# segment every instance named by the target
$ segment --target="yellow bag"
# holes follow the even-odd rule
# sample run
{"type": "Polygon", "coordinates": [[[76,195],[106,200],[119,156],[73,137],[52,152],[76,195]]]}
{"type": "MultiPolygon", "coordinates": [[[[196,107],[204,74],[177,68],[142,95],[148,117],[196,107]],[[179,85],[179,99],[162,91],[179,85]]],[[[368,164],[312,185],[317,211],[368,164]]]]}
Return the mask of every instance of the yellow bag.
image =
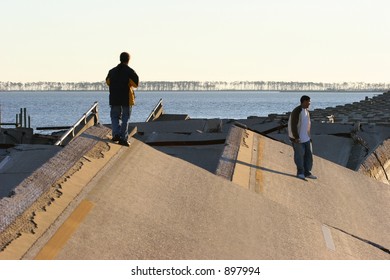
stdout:
{"type": "Polygon", "coordinates": [[[131,106],[135,105],[135,95],[134,91],[132,87],[130,87],[129,94],[129,105],[131,106]]]}
{"type": "Polygon", "coordinates": [[[135,94],[133,88],[137,88],[138,85],[136,84],[130,79],[129,82],[129,104],[130,106],[135,105],[135,94]]]}

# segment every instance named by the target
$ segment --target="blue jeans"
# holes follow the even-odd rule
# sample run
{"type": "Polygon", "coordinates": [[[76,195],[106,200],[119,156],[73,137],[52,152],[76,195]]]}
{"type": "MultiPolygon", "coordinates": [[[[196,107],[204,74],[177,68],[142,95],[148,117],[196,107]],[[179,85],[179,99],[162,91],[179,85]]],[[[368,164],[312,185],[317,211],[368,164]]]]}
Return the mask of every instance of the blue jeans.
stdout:
{"type": "Polygon", "coordinates": [[[111,117],[112,129],[112,135],[114,136],[118,135],[119,136],[121,140],[123,140],[127,141],[128,137],[128,122],[130,118],[132,107],[133,106],[121,106],[113,105],[115,106],[111,106],[110,117],[111,117]]]}
{"type": "Polygon", "coordinates": [[[311,141],[308,141],[304,143],[298,143],[292,142],[292,144],[294,151],[294,161],[296,165],[297,169],[297,175],[299,174],[303,174],[308,177],[311,173],[311,171],[313,164],[312,146],[311,141]]]}

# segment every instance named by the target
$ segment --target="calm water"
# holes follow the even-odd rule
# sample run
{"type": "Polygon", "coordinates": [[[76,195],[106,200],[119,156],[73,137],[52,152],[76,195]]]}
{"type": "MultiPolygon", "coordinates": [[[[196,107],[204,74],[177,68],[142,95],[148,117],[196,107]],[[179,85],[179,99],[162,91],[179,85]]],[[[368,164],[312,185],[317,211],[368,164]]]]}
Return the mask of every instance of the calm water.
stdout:
{"type": "MultiPolygon", "coordinates": [[[[299,102],[300,97],[305,93],[311,97],[311,109],[332,107],[362,100],[367,96],[371,97],[382,93],[374,92],[311,92],[307,93],[297,92],[265,92],[243,91],[212,91],[210,92],[137,92],[136,104],[133,108],[131,122],[140,122],[145,120],[160,98],[163,98],[163,102],[166,113],[179,114],[187,114],[192,118],[231,118],[238,119],[250,116],[266,116],[271,113],[282,113],[291,111],[299,102]]],[[[63,126],[72,125],[92,106],[95,101],[99,102],[99,115],[102,123],[110,123],[108,97],[108,92],[80,92],[65,91],[61,92],[0,92],[1,122],[14,122],[16,113],[20,112],[20,108],[27,108],[27,112],[31,118],[31,126],[35,128],[41,126],[63,126]]]]}

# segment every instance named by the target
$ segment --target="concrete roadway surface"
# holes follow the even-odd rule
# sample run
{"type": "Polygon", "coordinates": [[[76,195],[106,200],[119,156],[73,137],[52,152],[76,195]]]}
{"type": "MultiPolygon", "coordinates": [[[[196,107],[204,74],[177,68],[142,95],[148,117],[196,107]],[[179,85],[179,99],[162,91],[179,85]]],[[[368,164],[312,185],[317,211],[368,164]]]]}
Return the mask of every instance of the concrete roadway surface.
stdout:
{"type": "Polygon", "coordinates": [[[34,222],[38,225],[35,234],[23,233],[0,253],[0,259],[206,259],[390,259],[390,211],[388,205],[390,198],[389,186],[318,157],[314,158],[314,173],[319,179],[304,181],[296,178],[291,147],[246,130],[240,142],[232,182],[182,160],[163,153],[133,138],[129,149],[103,140],[111,149],[102,151],[103,157],[86,159],[81,167],[61,185],[63,194],[43,211],[35,213],[34,222]]]}

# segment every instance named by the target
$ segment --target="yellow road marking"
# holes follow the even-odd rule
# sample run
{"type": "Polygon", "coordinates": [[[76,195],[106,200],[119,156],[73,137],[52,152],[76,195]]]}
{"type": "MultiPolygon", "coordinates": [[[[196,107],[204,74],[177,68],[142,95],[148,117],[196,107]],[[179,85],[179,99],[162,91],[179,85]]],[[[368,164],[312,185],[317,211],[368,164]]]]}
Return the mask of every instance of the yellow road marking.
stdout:
{"type": "Polygon", "coordinates": [[[253,139],[254,135],[253,132],[245,130],[244,136],[241,142],[235,165],[232,181],[233,182],[247,189],[251,188],[250,187],[250,180],[251,164],[253,145],[253,139]]]}
{"type": "Polygon", "coordinates": [[[87,200],[83,200],[77,208],[73,212],[60,228],[57,231],[48,242],[35,257],[36,260],[49,260],[54,259],[78,227],[88,214],[95,204],[87,200]]]}
{"type": "MultiPolygon", "coordinates": [[[[257,169],[256,172],[256,188],[255,188],[257,193],[263,193],[264,191],[264,177],[263,172],[261,169],[257,169]]],[[[257,148],[258,150],[257,166],[261,167],[262,162],[264,147],[265,145],[263,139],[262,140],[259,136],[258,141],[258,146],[257,148]]]]}

